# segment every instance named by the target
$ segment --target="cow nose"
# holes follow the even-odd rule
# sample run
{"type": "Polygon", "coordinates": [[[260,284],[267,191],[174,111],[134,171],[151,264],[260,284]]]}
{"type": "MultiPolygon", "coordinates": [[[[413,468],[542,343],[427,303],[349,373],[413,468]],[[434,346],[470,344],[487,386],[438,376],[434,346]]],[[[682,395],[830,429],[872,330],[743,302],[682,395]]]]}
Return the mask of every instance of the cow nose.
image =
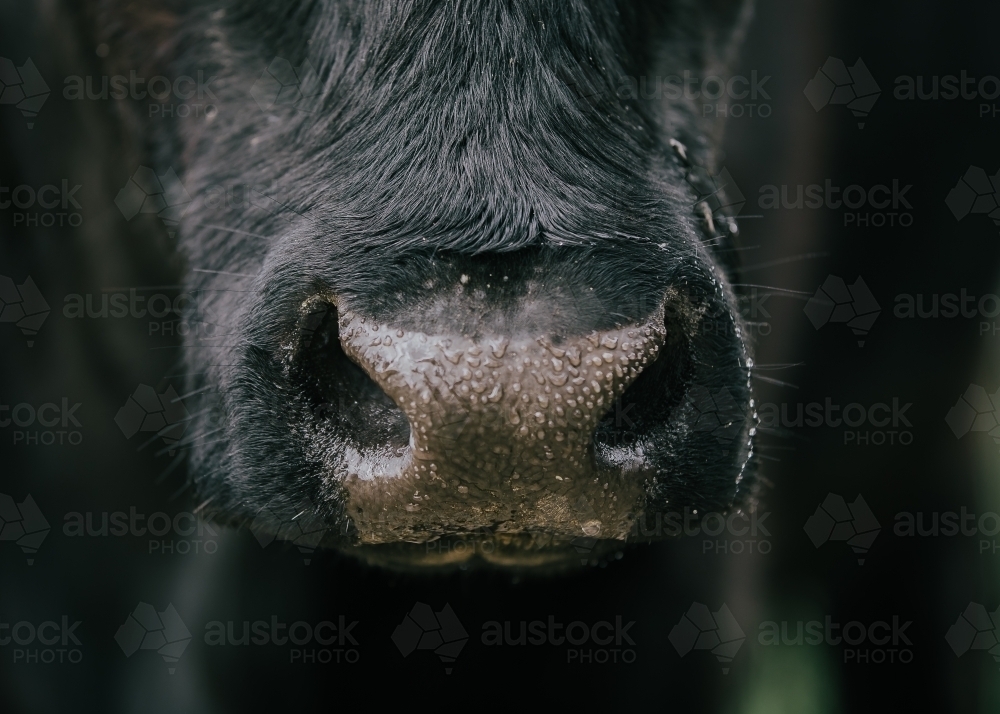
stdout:
{"type": "Polygon", "coordinates": [[[610,481],[598,469],[593,453],[593,435],[603,415],[662,349],[666,334],[662,308],[642,323],[576,336],[548,335],[471,336],[431,334],[383,324],[346,309],[340,312],[338,330],[343,352],[360,367],[403,412],[411,427],[408,448],[397,450],[397,457],[347,472],[348,507],[361,542],[374,544],[401,540],[420,541],[484,525],[514,533],[537,526],[570,536],[624,537],[626,514],[635,507],[641,486],[610,481]]]}

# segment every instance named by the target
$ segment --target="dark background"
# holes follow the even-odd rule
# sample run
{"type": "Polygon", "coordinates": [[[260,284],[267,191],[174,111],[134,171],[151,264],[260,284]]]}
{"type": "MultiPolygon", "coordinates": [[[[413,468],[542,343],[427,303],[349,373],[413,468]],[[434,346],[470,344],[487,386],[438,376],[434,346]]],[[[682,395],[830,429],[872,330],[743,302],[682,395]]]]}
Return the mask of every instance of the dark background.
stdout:
{"type": "Polygon", "coordinates": [[[560,706],[738,712],[939,711],[988,712],[1000,709],[1000,665],[984,650],[955,655],[943,636],[971,602],[1000,607],[992,536],[898,536],[892,531],[897,513],[1000,512],[999,448],[985,432],[955,437],[943,419],[971,382],[993,393],[1000,385],[996,357],[1000,336],[979,335],[981,318],[898,318],[892,313],[896,295],[1000,292],[1000,231],[986,215],[956,221],[943,200],[970,165],[1000,170],[1000,97],[996,117],[979,117],[981,100],[897,100],[892,95],[897,76],[1000,75],[995,40],[1000,8],[992,3],[777,1],[759,3],[738,72],[768,75],[770,117],[737,118],[728,123],[725,165],[748,200],[740,221],[746,271],[740,282],[768,295],[756,346],[759,402],[797,403],[909,403],[910,445],[845,445],[845,427],[789,428],[761,434],[758,442],[769,553],[704,553],[702,536],[626,550],[619,560],[554,579],[483,572],[418,577],[377,571],[329,552],[312,553],[309,566],[295,547],[274,543],[263,549],[248,530],[219,532],[215,554],[150,554],[147,537],[70,537],[63,533],[64,513],[191,511],[182,469],[141,435],[126,441],[113,418],[140,382],[164,388],[175,376],[180,339],[150,335],[147,319],[68,319],[62,311],[65,296],[139,287],[175,294],[182,266],[169,252],[170,239],[151,216],[126,222],[111,201],[141,160],[129,153],[114,101],[69,101],[62,97],[62,77],[98,73],[94,48],[78,47],[70,22],[49,3],[0,3],[0,55],[20,64],[30,56],[53,91],[30,130],[15,107],[0,105],[0,186],[80,184],[81,227],[57,228],[15,226],[15,208],[0,210],[0,273],[20,284],[30,274],[52,309],[32,348],[14,324],[0,324],[0,404],[79,401],[80,446],[15,445],[15,425],[0,429],[0,491],[19,502],[30,493],[53,528],[30,565],[16,544],[0,541],[0,623],[79,620],[80,664],[15,662],[16,643],[0,646],[0,711],[273,711],[329,709],[354,703],[460,703],[469,708],[511,708],[549,699],[560,706]],[[290,646],[209,647],[202,638],[208,621],[281,620],[339,620],[356,621],[358,663],[290,664],[290,646]],[[757,204],[760,186],[823,183],[909,185],[910,227],[845,227],[842,208],[762,210],[757,204]],[[579,663],[564,645],[488,647],[481,640],[484,622],[550,619],[631,622],[633,662],[579,663]],[[909,622],[906,662],[845,662],[846,645],[762,645],[756,636],[762,621],[823,620],[909,622]],[[861,346],[843,323],[813,329],[802,307],[828,275],[864,279],[883,310],[861,346]],[[814,110],[801,91],[828,57],[864,61],[883,91],[862,128],[843,105],[814,110]],[[125,656],[113,636],[140,600],[162,610],[171,601],[194,636],[172,674],[154,651],[125,656]],[[747,637],[726,673],[709,651],[678,655],[667,636],[693,602],[729,606],[747,637]],[[882,528],[862,564],[842,541],[814,547],[802,527],[829,493],[866,500],[882,528]],[[417,602],[454,609],[470,638],[449,673],[432,651],[417,651],[404,658],[389,637],[417,602]]]}

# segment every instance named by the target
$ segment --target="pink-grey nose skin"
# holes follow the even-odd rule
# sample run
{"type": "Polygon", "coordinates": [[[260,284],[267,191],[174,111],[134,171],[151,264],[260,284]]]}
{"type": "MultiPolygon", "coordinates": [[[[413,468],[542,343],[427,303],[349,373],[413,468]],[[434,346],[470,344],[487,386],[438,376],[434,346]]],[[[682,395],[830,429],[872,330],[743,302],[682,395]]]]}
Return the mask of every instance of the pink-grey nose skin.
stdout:
{"type": "MultiPolygon", "coordinates": [[[[410,421],[409,447],[375,455],[360,451],[347,454],[329,477],[344,486],[348,513],[360,547],[398,543],[425,544],[470,533],[489,531],[493,544],[491,551],[475,554],[501,562],[515,551],[521,564],[527,552],[550,553],[581,538],[623,543],[640,509],[647,475],[638,467],[603,468],[595,461],[592,444],[595,427],[617,398],[660,353],[666,335],[662,307],[642,323],[563,339],[545,335],[483,336],[429,335],[376,322],[346,309],[339,314],[339,332],[342,348],[394,402],[410,421]]],[[[428,560],[449,560],[471,556],[427,548],[428,560]]]]}

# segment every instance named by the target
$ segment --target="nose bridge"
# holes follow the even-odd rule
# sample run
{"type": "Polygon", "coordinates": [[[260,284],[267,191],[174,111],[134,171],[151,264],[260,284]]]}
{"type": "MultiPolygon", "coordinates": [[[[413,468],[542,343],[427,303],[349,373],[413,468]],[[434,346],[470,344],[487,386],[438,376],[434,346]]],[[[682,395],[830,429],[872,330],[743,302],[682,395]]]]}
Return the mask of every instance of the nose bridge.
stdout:
{"type": "Polygon", "coordinates": [[[531,491],[556,488],[591,474],[590,444],[597,424],[615,400],[658,354],[666,335],[662,309],[642,323],[555,341],[551,336],[489,337],[478,339],[453,335],[429,335],[378,324],[348,311],[341,313],[340,332],[343,350],[360,365],[405,414],[411,425],[411,474],[466,489],[492,490],[502,488],[531,491]]]}

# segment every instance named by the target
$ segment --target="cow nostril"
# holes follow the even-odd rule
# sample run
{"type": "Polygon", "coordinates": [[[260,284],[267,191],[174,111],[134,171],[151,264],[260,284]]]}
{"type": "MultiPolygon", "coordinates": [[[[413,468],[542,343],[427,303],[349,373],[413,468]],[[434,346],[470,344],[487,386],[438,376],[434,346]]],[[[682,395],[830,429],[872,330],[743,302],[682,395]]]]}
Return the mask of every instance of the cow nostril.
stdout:
{"type": "Polygon", "coordinates": [[[686,341],[681,331],[668,329],[662,349],[656,357],[615,401],[598,424],[594,437],[595,452],[599,456],[609,457],[615,449],[627,449],[652,436],[665,425],[674,409],[681,403],[691,372],[691,361],[686,341]]]}
{"type": "Polygon", "coordinates": [[[347,439],[360,449],[395,452],[399,456],[410,441],[410,422],[392,399],[352,360],[343,351],[339,337],[337,307],[325,301],[309,305],[300,325],[299,347],[293,370],[294,377],[307,402],[311,422],[318,431],[332,434],[337,440],[347,439]]]}

